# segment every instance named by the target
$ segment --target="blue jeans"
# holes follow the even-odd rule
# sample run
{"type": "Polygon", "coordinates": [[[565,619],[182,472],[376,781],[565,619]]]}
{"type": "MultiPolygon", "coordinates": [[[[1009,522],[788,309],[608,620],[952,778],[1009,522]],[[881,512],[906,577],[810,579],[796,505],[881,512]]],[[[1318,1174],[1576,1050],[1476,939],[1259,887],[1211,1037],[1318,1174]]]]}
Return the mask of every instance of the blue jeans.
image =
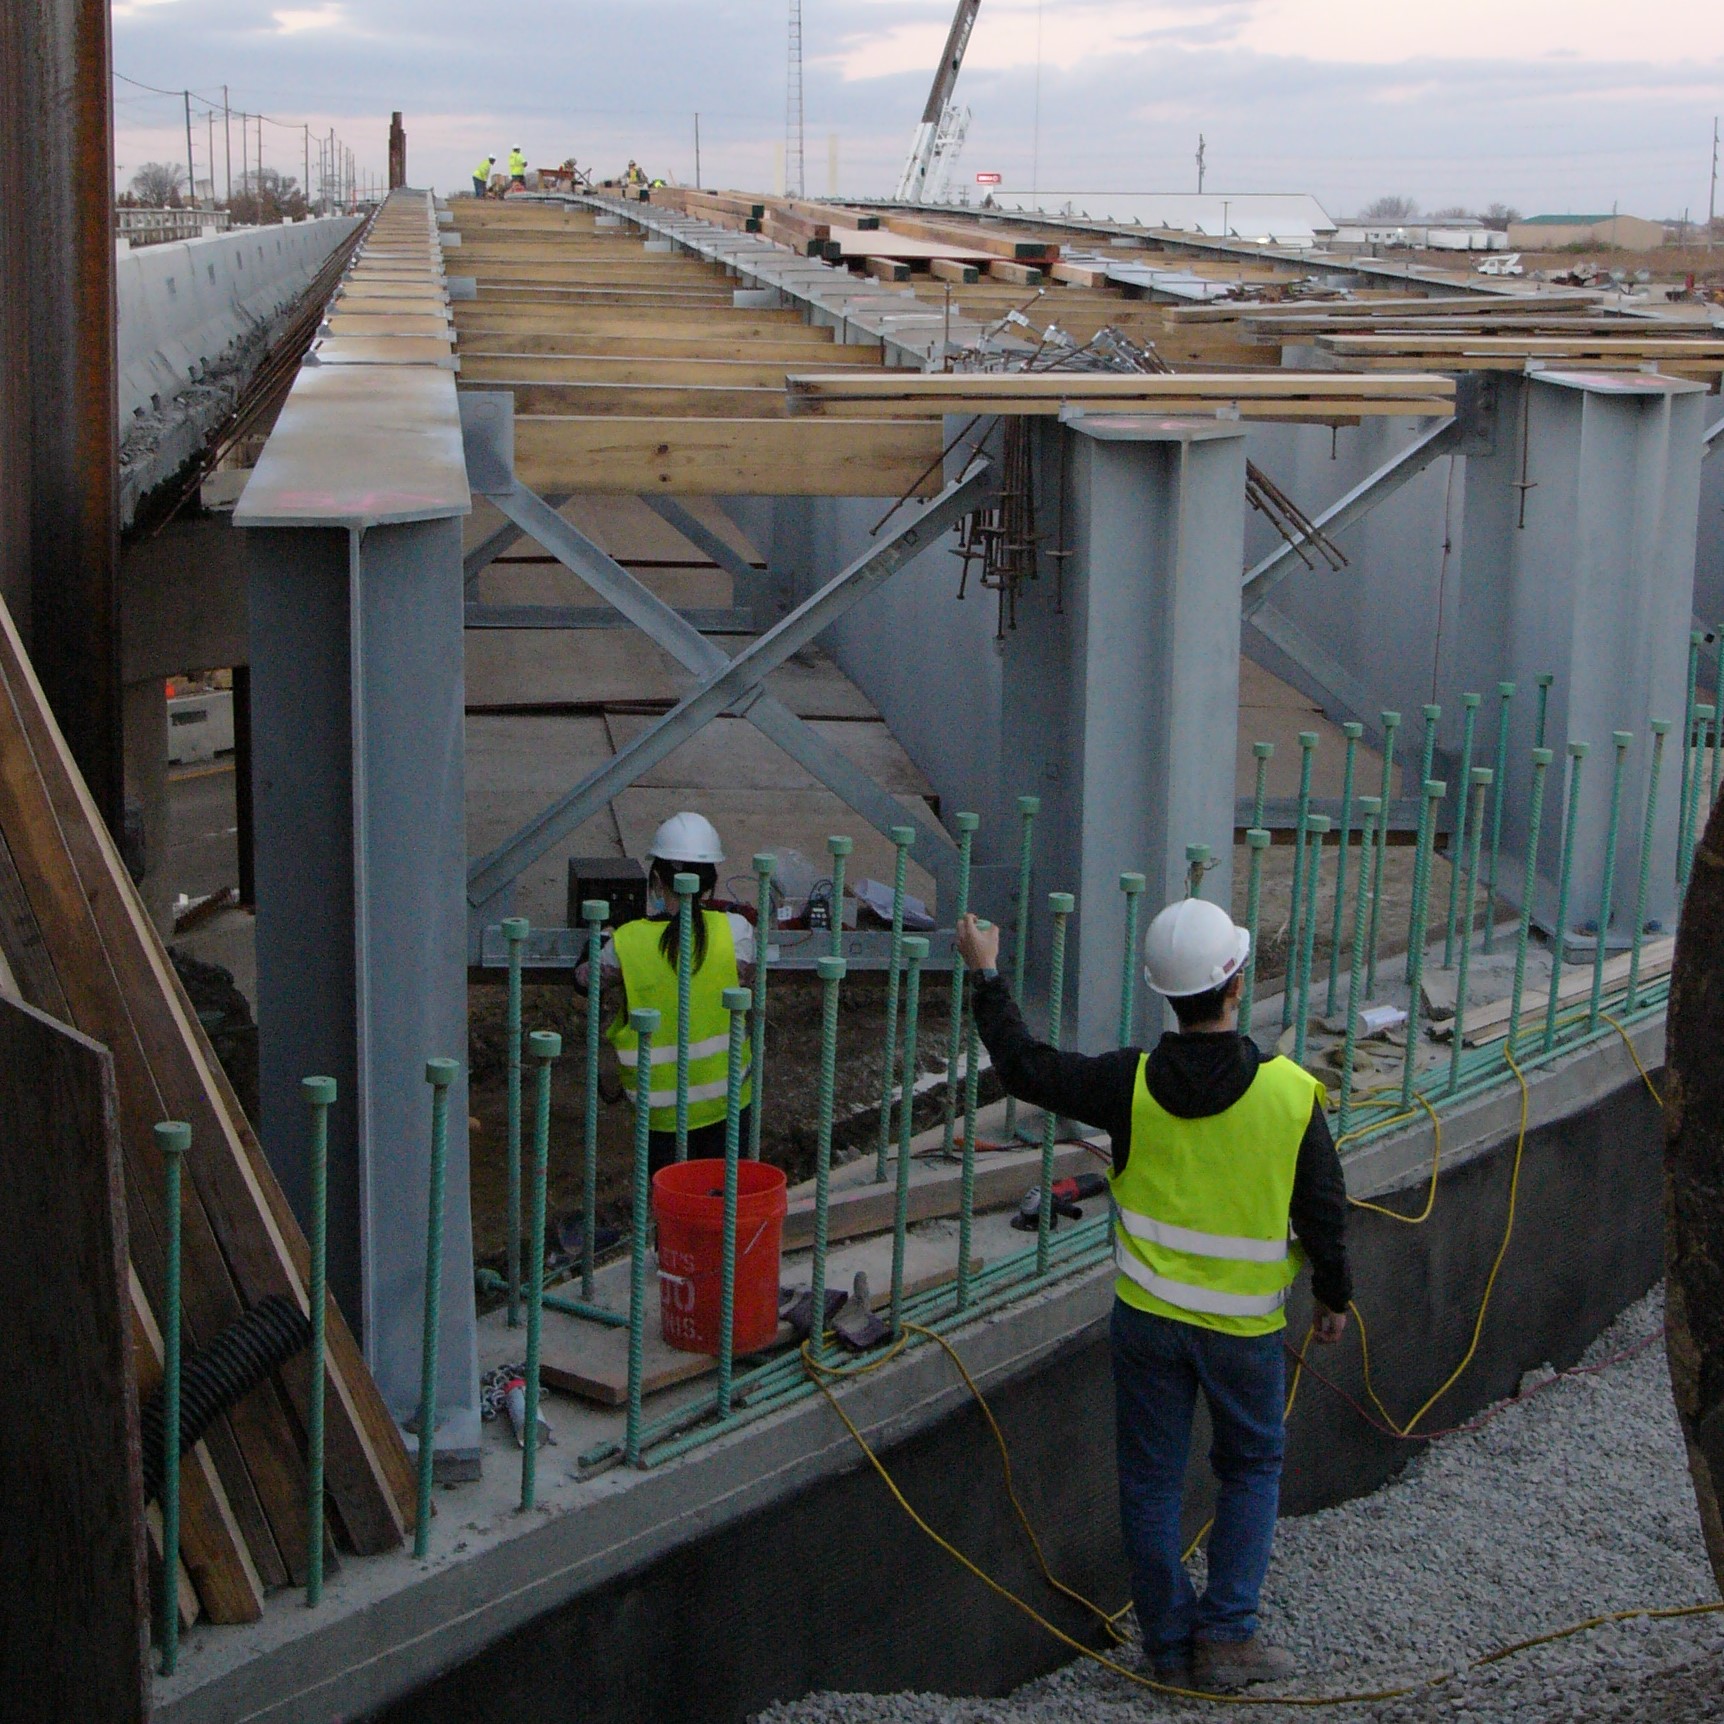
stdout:
{"type": "Polygon", "coordinates": [[[1258,1596],[1267,1571],[1275,1527],[1284,1444],[1284,1371],[1281,1333],[1246,1338],[1146,1313],[1115,1299],[1110,1321],[1116,1397],[1116,1438],[1122,1529],[1146,1656],[1168,1659],[1194,1640],[1241,1641],[1256,1633],[1258,1596]],[[1220,1486],[1208,1548],[1208,1585],[1200,1601],[1181,1561],[1181,1509],[1194,1406],[1200,1388],[1207,1402],[1214,1434],[1209,1461],[1220,1486]]]}

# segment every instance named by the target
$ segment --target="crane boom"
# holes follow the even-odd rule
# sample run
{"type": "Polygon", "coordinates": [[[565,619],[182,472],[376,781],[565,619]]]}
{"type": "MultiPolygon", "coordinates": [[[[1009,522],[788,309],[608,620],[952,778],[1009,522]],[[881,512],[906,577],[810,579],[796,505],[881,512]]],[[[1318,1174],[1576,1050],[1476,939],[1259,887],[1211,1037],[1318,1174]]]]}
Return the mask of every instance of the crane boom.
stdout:
{"type": "Polygon", "coordinates": [[[920,122],[915,130],[896,193],[900,201],[919,201],[927,195],[937,155],[955,151],[954,137],[960,144],[964,127],[955,113],[947,120],[958,76],[982,0],[958,0],[955,14],[920,122]],[[945,149],[939,148],[944,137],[945,149]]]}

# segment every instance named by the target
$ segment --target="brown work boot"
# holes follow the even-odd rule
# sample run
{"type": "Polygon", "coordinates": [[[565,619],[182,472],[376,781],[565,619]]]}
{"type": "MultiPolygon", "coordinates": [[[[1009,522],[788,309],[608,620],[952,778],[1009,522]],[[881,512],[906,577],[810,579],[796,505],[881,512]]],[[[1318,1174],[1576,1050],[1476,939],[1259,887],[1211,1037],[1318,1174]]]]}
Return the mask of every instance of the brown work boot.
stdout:
{"type": "Polygon", "coordinates": [[[1193,1680],[1196,1687],[1206,1692],[1228,1692],[1257,1683],[1283,1680],[1295,1674],[1298,1665],[1290,1653],[1254,1635],[1242,1641],[1208,1641],[1200,1639],[1195,1644],[1193,1660],[1193,1680]]]}

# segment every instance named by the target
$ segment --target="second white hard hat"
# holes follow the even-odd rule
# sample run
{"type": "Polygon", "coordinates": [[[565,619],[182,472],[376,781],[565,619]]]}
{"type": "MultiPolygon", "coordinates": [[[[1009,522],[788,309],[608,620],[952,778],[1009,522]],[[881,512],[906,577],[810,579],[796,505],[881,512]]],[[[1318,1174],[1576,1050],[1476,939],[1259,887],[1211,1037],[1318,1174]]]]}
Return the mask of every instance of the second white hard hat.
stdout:
{"type": "Polygon", "coordinates": [[[1152,921],[1145,935],[1145,978],[1152,989],[1166,997],[1176,998],[1199,994],[1224,985],[1240,970],[1250,951],[1250,933],[1234,924],[1230,916],[1217,904],[1198,898],[1186,898],[1166,907],[1152,921]]]}
{"type": "Polygon", "coordinates": [[[649,853],[656,860],[690,863],[718,864],[723,862],[724,854],[719,834],[711,822],[700,814],[686,811],[677,813],[662,823],[654,834],[649,853]]]}

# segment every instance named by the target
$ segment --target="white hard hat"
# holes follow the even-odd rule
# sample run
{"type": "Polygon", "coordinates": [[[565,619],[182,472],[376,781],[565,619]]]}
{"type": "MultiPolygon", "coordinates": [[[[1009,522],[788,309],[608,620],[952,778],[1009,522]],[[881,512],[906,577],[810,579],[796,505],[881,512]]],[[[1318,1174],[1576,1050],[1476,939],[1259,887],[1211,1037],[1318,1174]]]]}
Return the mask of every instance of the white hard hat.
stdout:
{"type": "Polygon", "coordinates": [[[719,833],[708,819],[695,812],[679,812],[662,823],[654,834],[649,853],[655,860],[691,863],[719,864],[725,860],[719,833]]]}
{"type": "Polygon", "coordinates": [[[1166,997],[1177,998],[1199,994],[1223,986],[1239,971],[1250,951],[1250,937],[1219,905],[1200,898],[1185,898],[1164,908],[1154,919],[1145,934],[1145,978],[1152,989],[1166,997]]]}

